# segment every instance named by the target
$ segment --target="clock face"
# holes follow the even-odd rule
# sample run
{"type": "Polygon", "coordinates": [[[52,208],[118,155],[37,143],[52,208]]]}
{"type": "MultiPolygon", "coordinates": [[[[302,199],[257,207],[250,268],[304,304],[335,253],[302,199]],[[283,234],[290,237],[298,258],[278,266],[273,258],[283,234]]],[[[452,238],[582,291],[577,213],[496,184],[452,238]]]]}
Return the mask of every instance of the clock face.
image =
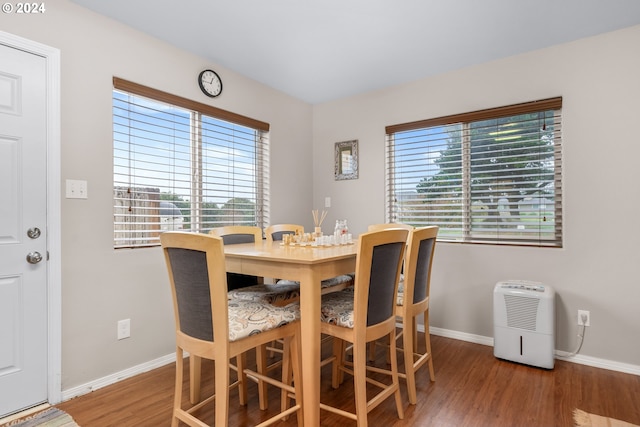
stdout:
{"type": "Polygon", "coordinates": [[[200,73],[198,80],[199,85],[204,94],[211,97],[215,97],[219,95],[222,91],[222,83],[220,77],[214,71],[210,70],[205,70],[200,73]]]}

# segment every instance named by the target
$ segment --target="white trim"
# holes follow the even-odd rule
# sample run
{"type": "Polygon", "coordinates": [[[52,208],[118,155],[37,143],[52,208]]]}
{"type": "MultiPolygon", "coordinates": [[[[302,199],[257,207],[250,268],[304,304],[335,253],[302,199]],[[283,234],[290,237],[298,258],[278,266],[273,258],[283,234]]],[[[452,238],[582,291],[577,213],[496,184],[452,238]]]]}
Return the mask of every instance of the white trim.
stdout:
{"type": "Polygon", "coordinates": [[[73,388],[65,390],[62,394],[63,401],[65,401],[83,395],[126,379],[163,366],[175,362],[177,354],[173,353],[156,359],[127,369],[73,388]]]}
{"type": "Polygon", "coordinates": [[[0,31],[0,43],[10,47],[16,48],[42,57],[46,59],[47,113],[47,122],[46,127],[47,145],[47,250],[49,255],[48,266],[48,366],[48,401],[53,404],[61,402],[61,247],[60,166],[61,127],[60,116],[60,50],[20,37],[0,31]]]}
{"type": "MultiPolygon", "coordinates": [[[[554,355],[556,359],[603,369],[636,375],[640,375],[640,365],[636,365],[588,356],[580,355],[579,354],[572,357],[567,356],[571,353],[555,349],[554,355]]],[[[484,345],[493,346],[494,340],[493,338],[438,328],[430,327],[430,334],[484,345]]],[[[424,333],[424,325],[418,324],[418,330],[424,333]]]]}

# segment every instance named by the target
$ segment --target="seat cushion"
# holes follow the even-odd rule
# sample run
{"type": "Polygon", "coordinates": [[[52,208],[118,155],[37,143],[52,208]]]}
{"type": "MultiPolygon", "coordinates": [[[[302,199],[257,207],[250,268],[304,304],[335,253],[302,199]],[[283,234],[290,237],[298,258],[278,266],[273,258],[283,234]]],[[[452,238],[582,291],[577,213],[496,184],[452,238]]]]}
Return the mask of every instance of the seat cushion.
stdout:
{"type": "MultiPolygon", "coordinates": [[[[347,275],[342,275],[338,276],[328,279],[322,281],[321,286],[323,289],[336,286],[352,286],[354,279],[354,275],[350,274],[345,274],[347,275]]],[[[299,282],[295,281],[287,280],[279,280],[277,283],[278,285],[283,284],[298,284],[299,287],[299,282]]]]}
{"type": "Polygon", "coordinates": [[[322,322],[334,324],[343,327],[350,328],[354,328],[354,289],[352,286],[341,291],[329,293],[322,296],[321,311],[321,320],[322,322]]]}
{"type": "Polygon", "coordinates": [[[292,282],[291,283],[279,284],[265,284],[257,285],[236,289],[228,292],[228,300],[242,300],[262,302],[264,303],[271,304],[281,303],[286,301],[298,299],[300,294],[300,289],[299,284],[292,282]]]}
{"type": "Polygon", "coordinates": [[[278,307],[260,302],[245,300],[228,300],[229,334],[229,341],[235,341],[291,323],[300,319],[300,312],[299,305],[295,303],[282,307],[278,307]]]}
{"type": "Polygon", "coordinates": [[[399,283],[398,287],[398,291],[396,301],[396,305],[401,306],[404,304],[404,282],[402,279],[399,283]]]}

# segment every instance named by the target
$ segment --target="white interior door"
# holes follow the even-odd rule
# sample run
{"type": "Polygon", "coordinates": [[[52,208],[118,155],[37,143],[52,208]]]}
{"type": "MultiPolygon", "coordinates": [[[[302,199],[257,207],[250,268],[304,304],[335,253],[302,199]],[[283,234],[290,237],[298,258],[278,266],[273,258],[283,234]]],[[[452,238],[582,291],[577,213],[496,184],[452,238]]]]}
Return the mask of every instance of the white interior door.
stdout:
{"type": "Polygon", "coordinates": [[[47,219],[47,101],[46,58],[0,44],[0,417],[48,401],[48,374],[47,219]]]}

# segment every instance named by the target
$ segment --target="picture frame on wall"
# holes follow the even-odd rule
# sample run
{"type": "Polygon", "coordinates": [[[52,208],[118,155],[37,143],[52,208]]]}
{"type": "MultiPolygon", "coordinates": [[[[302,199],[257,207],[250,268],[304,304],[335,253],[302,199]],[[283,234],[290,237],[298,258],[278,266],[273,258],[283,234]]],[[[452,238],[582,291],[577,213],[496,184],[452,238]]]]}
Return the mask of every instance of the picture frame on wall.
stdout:
{"type": "Polygon", "coordinates": [[[349,180],[358,178],[358,140],[349,140],[351,141],[336,142],[334,150],[335,158],[335,170],[334,172],[335,180],[349,180]]]}

